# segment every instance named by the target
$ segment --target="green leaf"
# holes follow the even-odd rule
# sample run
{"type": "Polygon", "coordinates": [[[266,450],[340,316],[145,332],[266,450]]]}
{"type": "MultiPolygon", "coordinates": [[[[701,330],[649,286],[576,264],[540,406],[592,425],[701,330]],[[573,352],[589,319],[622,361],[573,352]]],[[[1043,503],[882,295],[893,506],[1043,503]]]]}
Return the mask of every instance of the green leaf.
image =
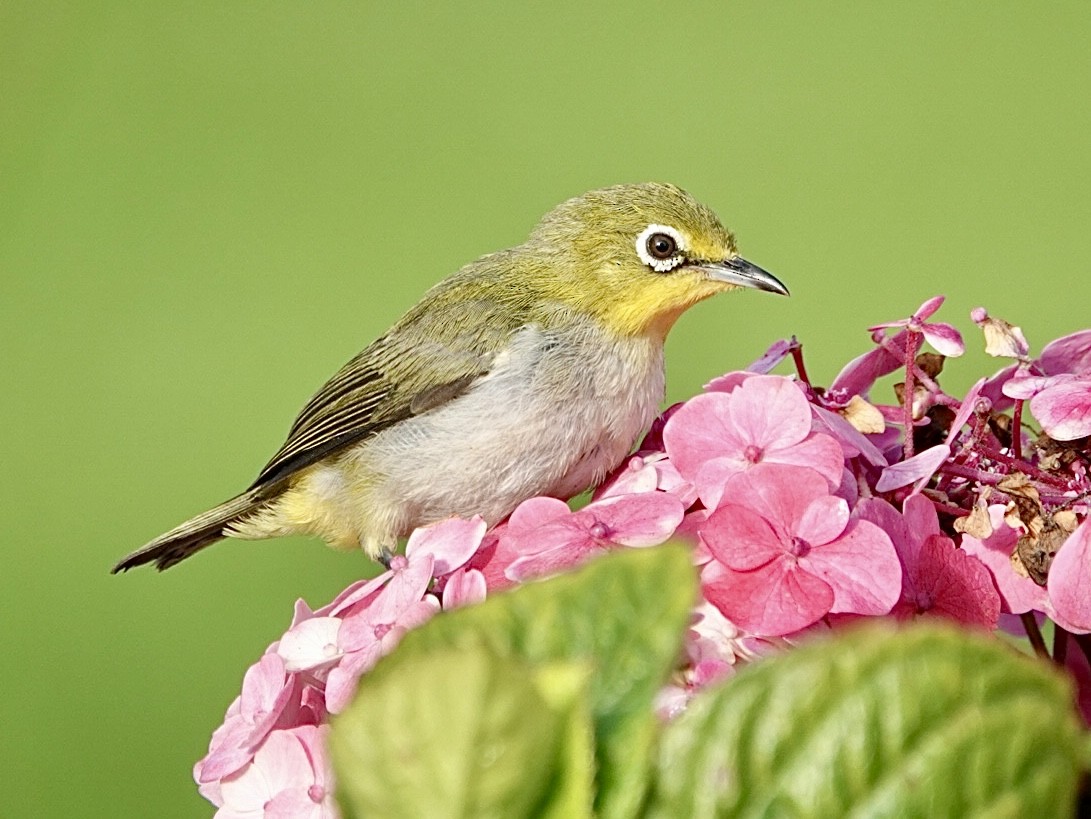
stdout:
{"type": "Polygon", "coordinates": [[[362,678],[354,703],[334,722],[330,745],[345,816],[428,817],[443,819],[538,816],[589,816],[591,795],[589,771],[590,720],[579,704],[585,697],[584,673],[573,667],[555,667],[537,675],[523,664],[479,648],[418,653],[395,665],[387,665],[362,678]],[[570,770],[581,742],[585,752],[580,763],[585,772],[570,770]]]}
{"type": "MultiPolygon", "coordinates": [[[[498,656],[520,660],[534,668],[557,663],[574,663],[587,671],[587,704],[594,727],[597,774],[596,815],[606,818],[634,816],[643,801],[650,767],[651,749],[658,727],[653,712],[653,699],[677,662],[683,636],[698,590],[690,550],[677,546],[621,550],[598,559],[574,572],[520,587],[492,597],[480,605],[445,613],[406,635],[396,651],[382,660],[372,674],[436,651],[477,649],[483,646],[498,656]]],[[[462,687],[457,677],[449,672],[441,672],[455,693],[462,687]]],[[[362,709],[366,700],[363,685],[358,697],[362,709]]]]}
{"type": "Polygon", "coordinates": [[[719,688],[697,697],[688,712],[664,732],[650,817],[729,817],[774,816],[825,817],[1056,817],[1072,815],[1084,742],[1068,682],[1044,663],[1018,653],[998,641],[945,626],[919,625],[902,630],[873,626],[804,647],[748,668],[719,688]]]}

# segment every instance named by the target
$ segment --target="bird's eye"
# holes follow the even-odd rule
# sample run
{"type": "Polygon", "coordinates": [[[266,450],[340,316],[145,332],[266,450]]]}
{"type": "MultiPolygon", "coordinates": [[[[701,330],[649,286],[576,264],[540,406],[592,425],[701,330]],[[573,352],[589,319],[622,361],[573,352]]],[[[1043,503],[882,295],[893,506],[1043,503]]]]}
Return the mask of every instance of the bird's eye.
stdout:
{"type": "Polygon", "coordinates": [[[636,251],[643,263],[658,273],[667,273],[684,262],[686,247],[681,233],[672,227],[658,224],[653,224],[647,226],[636,239],[636,251]]]}
{"type": "Polygon", "coordinates": [[[666,260],[674,256],[677,251],[677,243],[673,237],[664,233],[655,233],[648,238],[646,246],[649,255],[658,260],[666,260]]]}

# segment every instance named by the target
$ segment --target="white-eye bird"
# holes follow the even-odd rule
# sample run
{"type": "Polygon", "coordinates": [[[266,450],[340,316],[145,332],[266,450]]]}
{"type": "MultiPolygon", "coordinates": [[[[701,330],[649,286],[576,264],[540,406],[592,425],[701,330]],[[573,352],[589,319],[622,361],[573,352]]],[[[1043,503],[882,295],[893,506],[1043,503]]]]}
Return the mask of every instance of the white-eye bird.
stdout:
{"type": "Polygon", "coordinates": [[[674,185],[651,183],[606,187],[566,201],[545,215],[524,244],[480,257],[434,287],[388,331],[340,369],[303,407],[283,444],[248,490],[163,534],[115,565],[114,572],[151,562],[164,570],[223,537],[254,539],[293,534],[313,534],[340,548],[361,547],[370,557],[390,557],[399,539],[416,527],[451,517],[481,515],[491,525],[503,520],[521,501],[540,494],[568,499],[600,482],[624,457],[655,416],[665,393],[664,338],[686,308],[719,292],[745,287],[788,294],[780,280],[739,256],[734,238],[711,210],[674,185]]]}

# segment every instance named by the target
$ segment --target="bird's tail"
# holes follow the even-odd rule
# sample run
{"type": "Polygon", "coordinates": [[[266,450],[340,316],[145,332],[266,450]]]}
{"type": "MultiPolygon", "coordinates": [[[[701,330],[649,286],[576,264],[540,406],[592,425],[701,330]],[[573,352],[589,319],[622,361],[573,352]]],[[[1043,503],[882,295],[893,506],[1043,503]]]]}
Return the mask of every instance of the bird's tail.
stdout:
{"type": "Polygon", "coordinates": [[[269,492],[255,488],[241,494],[185,522],[156,538],[117,563],[110,572],[115,574],[153,561],[160,571],[167,569],[209,545],[225,537],[225,530],[234,522],[257,510],[269,499],[269,492]]]}

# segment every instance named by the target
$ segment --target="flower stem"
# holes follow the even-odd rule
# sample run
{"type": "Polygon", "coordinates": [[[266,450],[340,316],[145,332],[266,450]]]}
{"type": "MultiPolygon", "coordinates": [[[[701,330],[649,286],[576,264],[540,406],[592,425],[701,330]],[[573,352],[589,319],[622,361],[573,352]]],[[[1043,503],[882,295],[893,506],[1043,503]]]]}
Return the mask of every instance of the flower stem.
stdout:
{"type": "Polygon", "coordinates": [[[793,336],[791,340],[790,351],[800,380],[809,387],[812,387],[812,383],[807,372],[803,359],[802,348],[802,344],[793,336]]]}
{"type": "Polygon", "coordinates": [[[1054,663],[1062,667],[1065,663],[1067,652],[1068,642],[1067,638],[1069,633],[1064,629],[1054,622],[1054,633],[1052,658],[1054,663]]]}
{"type": "Polygon", "coordinates": [[[1013,457],[1017,460],[1022,460],[1022,420],[1023,400],[1016,400],[1014,403],[1012,425],[1012,440],[1011,444],[1013,457]]]}
{"type": "Polygon", "coordinates": [[[1045,659],[1050,659],[1049,653],[1033,612],[1024,612],[1020,617],[1028,638],[1034,650],[1036,655],[1045,659]]]}
{"type": "Polygon", "coordinates": [[[1024,461],[1018,455],[1008,455],[994,448],[981,443],[976,449],[981,455],[1015,469],[1037,480],[1050,485],[1063,491],[1067,491],[1069,487],[1066,481],[1048,473],[1029,463],[1024,461]]]}
{"type": "Polygon", "coordinates": [[[918,345],[918,333],[908,329],[906,337],[905,354],[905,374],[903,398],[903,413],[904,433],[903,452],[905,460],[913,457],[914,453],[913,435],[914,425],[913,413],[915,393],[915,350],[918,345]]]}

